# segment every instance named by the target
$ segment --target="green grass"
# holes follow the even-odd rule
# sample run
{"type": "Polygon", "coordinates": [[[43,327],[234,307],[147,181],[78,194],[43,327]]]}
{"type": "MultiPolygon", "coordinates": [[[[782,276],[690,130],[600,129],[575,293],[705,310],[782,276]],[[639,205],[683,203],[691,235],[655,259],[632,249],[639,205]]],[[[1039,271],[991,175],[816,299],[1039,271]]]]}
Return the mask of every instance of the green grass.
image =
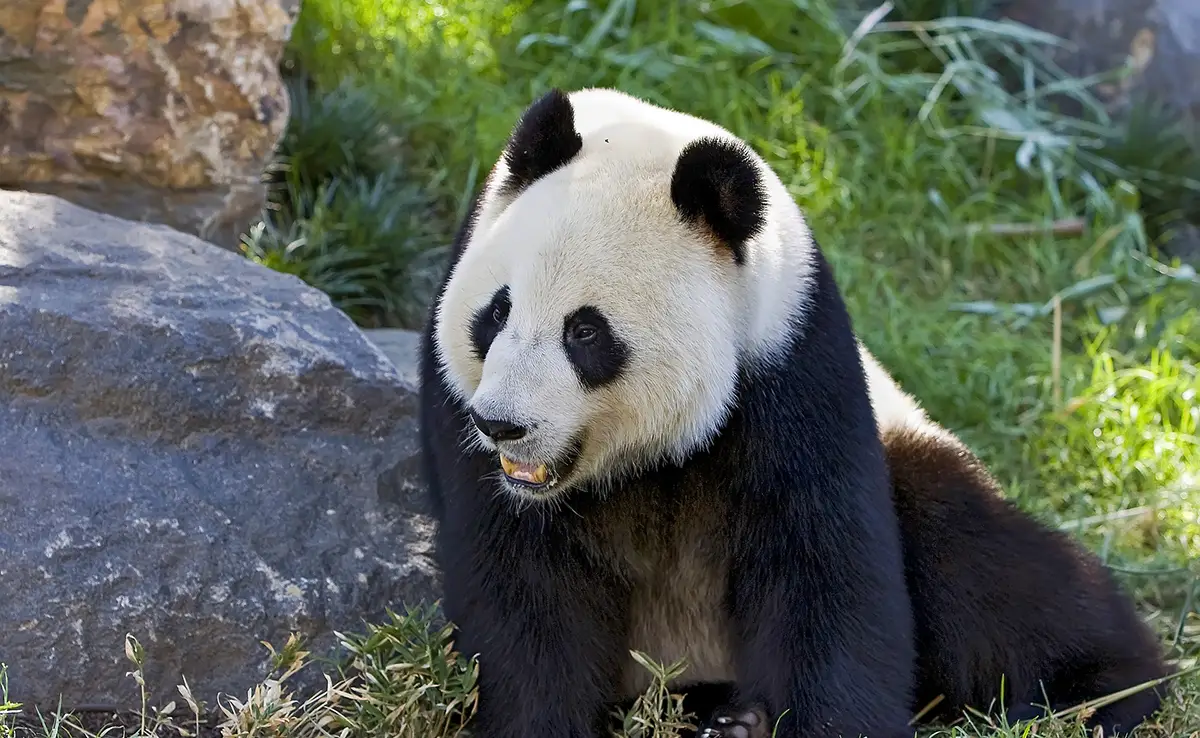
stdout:
{"type": "MultiPolygon", "coordinates": [[[[987,0],[906,0],[888,17],[835,14],[826,0],[688,1],[550,0],[306,0],[289,52],[295,110],[273,180],[277,192],[265,222],[245,237],[247,255],[325,289],[361,326],[418,326],[457,222],[523,108],[549,87],[613,86],[719,122],[747,139],[771,163],[808,214],[816,237],[831,260],[860,335],[935,418],[961,434],[992,468],[1009,495],[1036,516],[1075,533],[1117,571],[1182,668],[1194,664],[1200,645],[1200,281],[1188,266],[1165,262],[1161,248],[1182,214],[1200,212],[1200,160],[1196,145],[1147,106],[1131,117],[1113,119],[1088,89],[1099,80],[1068,79],[1050,60],[1056,40],[1021,26],[949,14],[984,12],[987,0]]],[[[453,651],[429,610],[417,610],[342,639],[346,665],[330,672],[330,690],[307,697],[289,692],[289,675],[306,663],[299,641],[281,648],[278,672],[254,691],[209,710],[230,738],[284,737],[451,736],[473,711],[474,664],[453,651]]],[[[662,677],[626,720],[625,737],[668,736],[683,717],[661,682],[684,665],[646,665],[662,677]]],[[[1200,736],[1200,677],[1180,677],[1165,709],[1138,734],[1153,737],[1200,736]]],[[[1014,729],[971,715],[936,735],[984,738],[1083,736],[1075,716],[1014,729]]],[[[84,730],[61,716],[33,730],[47,736],[84,730]]],[[[0,738],[14,731],[14,710],[0,694],[0,738]]],[[[138,723],[116,731],[138,736],[155,729],[138,723]]],[[[171,720],[186,730],[191,708],[171,720]]]]}

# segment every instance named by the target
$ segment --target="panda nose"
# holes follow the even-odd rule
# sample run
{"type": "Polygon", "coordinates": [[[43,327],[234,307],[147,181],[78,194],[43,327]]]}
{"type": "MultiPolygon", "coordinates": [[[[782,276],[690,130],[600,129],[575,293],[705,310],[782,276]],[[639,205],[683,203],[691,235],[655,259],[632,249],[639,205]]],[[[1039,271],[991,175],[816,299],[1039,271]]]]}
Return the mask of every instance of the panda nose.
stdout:
{"type": "Polygon", "coordinates": [[[513,441],[521,439],[526,433],[526,427],[499,419],[486,419],[472,409],[471,417],[478,430],[494,441],[513,441]]]}

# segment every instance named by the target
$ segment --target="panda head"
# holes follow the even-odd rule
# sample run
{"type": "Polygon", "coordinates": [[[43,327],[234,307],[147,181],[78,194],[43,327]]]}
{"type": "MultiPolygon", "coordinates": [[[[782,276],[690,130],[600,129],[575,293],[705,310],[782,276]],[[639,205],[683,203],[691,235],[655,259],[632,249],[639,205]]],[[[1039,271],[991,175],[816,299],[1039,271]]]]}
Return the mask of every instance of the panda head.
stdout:
{"type": "Polygon", "coordinates": [[[780,359],[796,327],[810,270],[811,241],[802,217],[780,182],[747,145],[714,124],[613,91],[592,89],[566,94],[554,89],[525,111],[479,198],[470,229],[435,312],[435,347],[444,379],[474,420],[469,440],[495,456],[497,475],[506,490],[528,500],[548,500],[584,486],[597,491],[662,459],[680,462],[714,438],[735,404],[739,373],[780,359]]]}

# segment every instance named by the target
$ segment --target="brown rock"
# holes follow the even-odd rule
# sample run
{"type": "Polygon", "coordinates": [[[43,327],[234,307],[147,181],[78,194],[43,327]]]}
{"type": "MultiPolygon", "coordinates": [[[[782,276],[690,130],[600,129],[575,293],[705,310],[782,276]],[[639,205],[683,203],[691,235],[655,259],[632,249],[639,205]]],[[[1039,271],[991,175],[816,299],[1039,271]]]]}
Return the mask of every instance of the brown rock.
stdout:
{"type": "Polygon", "coordinates": [[[287,121],[288,97],[276,67],[291,30],[297,3],[293,0],[1,0],[0,5],[0,187],[52,193],[89,208],[131,219],[160,222],[232,248],[263,203],[262,172],[287,121]]]}

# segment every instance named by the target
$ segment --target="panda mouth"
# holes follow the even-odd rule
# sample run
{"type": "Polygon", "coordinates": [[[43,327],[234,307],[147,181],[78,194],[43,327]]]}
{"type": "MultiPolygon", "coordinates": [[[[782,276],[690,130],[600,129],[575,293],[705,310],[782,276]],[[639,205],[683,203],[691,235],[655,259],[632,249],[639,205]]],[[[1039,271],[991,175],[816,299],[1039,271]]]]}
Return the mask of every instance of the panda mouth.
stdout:
{"type": "Polygon", "coordinates": [[[517,461],[500,452],[499,461],[506,482],[515,487],[530,491],[537,491],[549,489],[560,483],[570,475],[580,456],[583,444],[578,439],[572,441],[566,452],[551,463],[517,461]]]}
{"type": "Polygon", "coordinates": [[[510,483],[524,487],[536,489],[552,486],[557,480],[557,476],[553,474],[548,465],[543,463],[533,464],[515,461],[501,454],[499,458],[504,475],[510,483]]]}
{"type": "Polygon", "coordinates": [[[514,484],[524,487],[547,487],[553,484],[553,476],[550,472],[550,468],[544,464],[532,464],[519,461],[513,461],[507,456],[500,454],[500,468],[504,469],[504,477],[514,484]]]}

